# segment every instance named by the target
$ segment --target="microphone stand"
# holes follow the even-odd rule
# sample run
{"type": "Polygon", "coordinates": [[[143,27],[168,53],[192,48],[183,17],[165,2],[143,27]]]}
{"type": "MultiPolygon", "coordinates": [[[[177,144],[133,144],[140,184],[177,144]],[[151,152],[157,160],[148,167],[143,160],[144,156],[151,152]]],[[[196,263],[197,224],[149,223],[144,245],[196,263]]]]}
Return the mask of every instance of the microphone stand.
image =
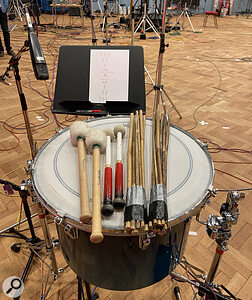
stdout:
{"type": "MultiPolygon", "coordinates": [[[[30,47],[28,39],[26,40],[20,50],[10,59],[9,64],[4,74],[0,77],[0,81],[5,82],[6,77],[9,77],[9,71],[11,70],[13,71],[18,92],[21,106],[27,132],[27,135],[31,152],[32,159],[34,159],[36,155],[38,150],[37,145],[34,141],[33,137],[30,123],[27,110],[28,110],[25,96],[22,90],[20,73],[19,70],[19,61],[21,58],[22,53],[28,51],[30,47]]],[[[49,255],[51,262],[51,266],[53,273],[54,281],[57,277],[58,273],[57,263],[53,249],[54,245],[52,241],[48,226],[46,211],[38,201],[34,191],[32,187],[31,179],[28,179],[27,183],[27,187],[30,195],[33,201],[37,204],[37,208],[40,221],[42,229],[47,251],[49,255]]],[[[26,173],[31,175],[32,169],[31,162],[30,162],[26,173]]],[[[28,194],[20,194],[23,202],[27,198],[28,194]]],[[[34,252],[28,263],[30,264],[32,260],[34,252]]],[[[30,214],[26,207],[26,213],[30,214]]],[[[28,221],[30,226],[31,221],[28,221]]],[[[35,239],[35,236],[32,237],[35,239]]],[[[28,272],[28,268],[26,272],[28,272]]]]}
{"type": "Polygon", "coordinates": [[[18,92],[21,106],[27,132],[27,135],[31,151],[31,155],[33,159],[34,158],[37,152],[37,146],[33,139],[32,132],[27,111],[27,105],[24,93],[23,94],[21,83],[21,79],[18,64],[19,66],[19,61],[21,58],[22,53],[29,50],[29,42],[26,40],[24,44],[20,50],[19,50],[15,56],[12,56],[9,62],[9,66],[6,70],[4,74],[0,77],[0,81],[5,82],[6,77],[10,77],[9,75],[9,71],[11,70],[13,71],[18,92]]]}

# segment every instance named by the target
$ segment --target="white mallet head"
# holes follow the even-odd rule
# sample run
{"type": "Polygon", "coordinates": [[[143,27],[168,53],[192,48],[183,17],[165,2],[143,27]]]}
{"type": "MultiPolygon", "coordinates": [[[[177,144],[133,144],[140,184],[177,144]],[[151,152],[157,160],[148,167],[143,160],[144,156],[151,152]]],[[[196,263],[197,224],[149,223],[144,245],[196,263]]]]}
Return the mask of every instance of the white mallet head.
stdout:
{"type": "Polygon", "coordinates": [[[103,153],[106,148],[106,135],[104,131],[100,129],[96,128],[91,128],[93,129],[90,129],[87,136],[86,137],[86,145],[88,150],[92,153],[93,151],[93,146],[98,145],[100,148],[100,152],[103,153]]]}
{"type": "Polygon", "coordinates": [[[123,125],[116,125],[114,128],[114,134],[117,139],[117,135],[120,131],[122,135],[122,139],[123,137],[124,136],[126,131],[125,130],[125,129],[123,125]]]}
{"type": "Polygon", "coordinates": [[[82,121],[75,121],[70,127],[70,135],[71,143],[75,146],[77,146],[78,142],[78,137],[81,137],[85,139],[89,131],[87,124],[82,121]]]}
{"type": "Polygon", "coordinates": [[[111,142],[114,138],[114,135],[112,129],[108,128],[105,128],[104,131],[106,135],[106,136],[110,136],[111,142]]]}

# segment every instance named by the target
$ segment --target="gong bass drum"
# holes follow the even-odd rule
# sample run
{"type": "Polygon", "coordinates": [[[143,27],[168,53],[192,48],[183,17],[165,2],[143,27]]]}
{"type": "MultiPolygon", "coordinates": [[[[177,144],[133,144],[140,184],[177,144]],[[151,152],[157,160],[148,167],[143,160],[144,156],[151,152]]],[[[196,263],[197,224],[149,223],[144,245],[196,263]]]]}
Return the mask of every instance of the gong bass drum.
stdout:
{"type": "MultiPolygon", "coordinates": [[[[131,290],[146,287],[163,279],[176,267],[184,253],[188,236],[191,217],[197,214],[207,201],[212,186],[214,175],[214,170],[211,158],[203,144],[188,133],[177,127],[171,125],[168,158],[167,195],[168,215],[169,219],[167,233],[163,236],[147,236],[147,241],[140,236],[124,233],[124,211],[117,211],[110,217],[102,217],[103,242],[99,244],[92,244],[89,239],[91,228],[91,224],[83,224],[79,222],[80,213],[78,159],[78,149],[71,144],[69,127],[55,135],[42,146],[35,158],[33,164],[32,179],[33,187],[38,199],[50,214],[54,216],[58,223],[57,227],[60,242],[63,253],[67,262],[74,272],[91,284],[107,289],[118,290],[131,290]],[[79,234],[74,236],[69,234],[69,229],[75,229],[79,234]],[[151,243],[144,249],[149,237],[151,243]]],[[[88,121],[88,127],[93,128],[113,128],[119,124],[124,126],[126,130],[122,145],[122,156],[124,167],[124,192],[126,196],[127,172],[127,152],[129,128],[129,117],[105,117],[88,121]]],[[[149,200],[151,183],[152,131],[152,119],[146,119],[145,148],[145,161],[146,195],[149,200]]],[[[90,206],[92,209],[92,155],[87,155],[87,166],[90,206]]],[[[116,162],[116,143],[112,142],[112,167],[116,162]]],[[[101,155],[101,182],[103,182],[105,155],[101,155]]]]}

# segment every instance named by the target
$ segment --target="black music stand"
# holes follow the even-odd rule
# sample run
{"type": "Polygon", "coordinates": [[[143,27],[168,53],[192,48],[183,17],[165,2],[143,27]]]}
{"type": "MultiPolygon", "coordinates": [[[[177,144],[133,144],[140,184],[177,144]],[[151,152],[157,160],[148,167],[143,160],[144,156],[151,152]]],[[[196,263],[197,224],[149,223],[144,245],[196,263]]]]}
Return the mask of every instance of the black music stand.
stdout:
{"type": "MultiPolygon", "coordinates": [[[[143,48],[139,46],[62,46],[60,49],[54,99],[52,113],[79,115],[90,115],[94,116],[115,115],[127,115],[138,110],[145,112],[146,108],[145,91],[144,64],[144,59],[143,48]],[[103,103],[94,101],[91,102],[89,98],[91,92],[90,83],[92,79],[91,70],[92,65],[90,61],[93,50],[98,50],[100,54],[109,50],[111,56],[115,55],[114,50],[120,51],[125,50],[128,54],[128,73],[126,90],[128,99],[120,100],[117,101],[116,98],[110,100],[108,96],[103,103]]],[[[114,71],[115,66],[108,65],[108,70],[105,68],[100,80],[103,80],[102,76],[108,76],[108,82],[110,75],[114,72],[125,72],[119,63],[114,71]]],[[[100,78],[100,74],[96,73],[96,77],[100,78]]]]}

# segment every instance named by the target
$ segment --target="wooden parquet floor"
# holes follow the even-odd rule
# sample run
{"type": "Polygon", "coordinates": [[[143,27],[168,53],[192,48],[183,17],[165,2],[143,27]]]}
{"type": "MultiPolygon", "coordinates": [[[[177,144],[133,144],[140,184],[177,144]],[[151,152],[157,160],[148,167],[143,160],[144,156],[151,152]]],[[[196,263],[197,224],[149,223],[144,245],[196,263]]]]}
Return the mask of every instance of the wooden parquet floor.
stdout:
{"type": "MultiPolygon", "coordinates": [[[[203,15],[197,15],[190,18],[197,32],[193,33],[189,25],[178,35],[166,35],[166,41],[169,45],[164,54],[162,84],[184,118],[179,119],[175,112],[171,112],[171,122],[203,141],[209,140],[227,149],[246,149],[245,153],[221,150],[211,154],[215,167],[214,189],[252,189],[252,137],[252,92],[251,88],[252,76],[252,19],[241,16],[237,18],[233,16],[218,19],[219,29],[214,28],[213,20],[209,18],[207,27],[203,29],[203,15]]],[[[27,101],[30,121],[33,127],[33,135],[39,147],[49,138],[55,134],[57,127],[50,109],[54,88],[58,53],[60,45],[91,45],[91,35],[90,20],[85,19],[85,29],[61,29],[49,28],[45,31],[39,31],[39,40],[44,51],[50,72],[50,79],[45,82],[35,81],[28,51],[23,54],[19,64],[23,90],[27,101]]],[[[14,78],[10,72],[12,78],[7,80],[11,85],[0,84],[0,178],[19,184],[26,178],[24,167],[31,156],[19,100],[14,78]]],[[[251,191],[246,191],[246,198],[239,204],[240,214],[238,222],[233,228],[233,232],[228,251],[224,253],[214,282],[225,285],[235,296],[245,300],[252,300],[252,210],[251,191]]],[[[176,284],[180,287],[183,300],[195,299],[191,286],[186,283],[175,283],[169,276],[153,286],[134,291],[120,292],[96,288],[101,300],[175,299],[173,289],[176,284]]],[[[190,263],[208,272],[216,245],[207,235],[204,226],[196,222],[194,217],[190,229],[193,234],[189,235],[185,256],[190,263]]],[[[19,239],[0,236],[0,286],[6,277],[14,275],[21,277],[29,255],[30,251],[24,248],[17,254],[10,249],[12,243],[19,243],[19,239]]],[[[47,298],[48,300],[65,299],[77,300],[77,281],[75,275],[68,267],[53,284],[47,298]]],[[[0,202],[0,230],[17,222],[20,206],[20,199],[15,192],[14,197],[6,196],[1,187],[0,202]]],[[[135,45],[141,45],[144,49],[146,67],[154,80],[159,48],[159,42],[154,33],[147,33],[147,40],[140,40],[138,34],[135,37],[135,45]]],[[[35,257],[26,281],[22,299],[39,299],[41,287],[41,260],[35,257]]],[[[11,42],[15,51],[21,48],[28,35],[23,29],[23,21],[10,21],[15,27],[11,33],[11,42]]],[[[220,204],[226,200],[226,192],[219,192],[202,211],[201,217],[206,220],[210,214],[219,214],[220,204]]],[[[110,27],[111,45],[129,45],[130,41],[128,32],[110,27]]],[[[62,128],[69,126],[76,117],[59,115],[58,120],[62,128]]],[[[55,250],[58,266],[62,268],[67,266],[60,251],[56,246],[55,250]]],[[[8,65],[9,57],[0,58],[0,76],[4,73],[8,65]]],[[[147,116],[151,116],[154,93],[150,93],[147,99],[147,116]]],[[[100,18],[95,18],[95,25],[97,32],[98,44],[102,44],[103,34],[99,30],[100,18]]],[[[43,239],[38,219],[34,217],[33,221],[36,228],[36,234],[43,239]]],[[[59,24],[67,25],[70,19],[67,15],[59,16],[59,24]]],[[[50,23],[53,19],[48,15],[41,15],[40,23],[50,23]]],[[[57,238],[54,224],[49,217],[51,235],[57,238]]],[[[146,76],[146,90],[151,89],[150,80],[146,76]]],[[[26,222],[19,228],[28,234],[26,222]]],[[[0,289],[0,299],[8,299],[0,289]]],[[[175,271],[186,274],[179,265],[175,271]]],[[[39,255],[44,256],[43,249],[39,255]]]]}

